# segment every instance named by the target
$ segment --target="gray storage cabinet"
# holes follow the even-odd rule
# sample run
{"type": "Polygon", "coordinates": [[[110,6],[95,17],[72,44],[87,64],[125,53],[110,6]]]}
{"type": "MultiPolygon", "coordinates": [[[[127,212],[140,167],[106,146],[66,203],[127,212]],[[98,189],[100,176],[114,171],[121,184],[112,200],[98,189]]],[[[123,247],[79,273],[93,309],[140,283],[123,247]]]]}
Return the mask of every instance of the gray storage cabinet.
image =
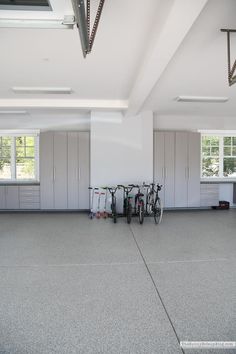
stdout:
{"type": "Polygon", "coordinates": [[[54,136],[53,132],[47,132],[40,134],[40,193],[41,209],[54,209],[54,167],[53,150],[53,146],[54,136]]]}
{"type": "Polygon", "coordinates": [[[155,132],[154,135],[154,182],[163,185],[162,191],[160,192],[160,196],[162,200],[165,207],[174,207],[174,197],[175,175],[175,132],[155,132]]]}
{"type": "Polygon", "coordinates": [[[164,207],[200,207],[200,133],[178,132],[154,132],[154,181],[163,184],[163,191],[161,197],[164,203],[164,207]]]}
{"type": "Polygon", "coordinates": [[[90,178],[90,136],[89,132],[73,132],[68,134],[68,209],[81,209],[81,210],[89,208],[89,190],[88,190],[90,178]]]}
{"type": "Polygon", "coordinates": [[[6,208],[6,204],[5,191],[5,186],[0,186],[0,209],[4,209],[6,208]]]}
{"type": "Polygon", "coordinates": [[[19,195],[18,186],[7,186],[5,187],[6,201],[6,209],[19,209],[20,207],[19,199],[19,195]]]}
{"type": "Polygon", "coordinates": [[[41,202],[41,209],[63,209],[89,209],[89,193],[88,189],[90,180],[90,137],[89,132],[50,132],[50,133],[41,133],[40,144],[40,180],[41,202]],[[50,149],[50,153],[46,154],[46,149],[50,149]],[[46,146],[42,146],[45,142],[46,146]]]}
{"type": "Polygon", "coordinates": [[[175,162],[175,207],[200,207],[200,133],[176,132],[176,146],[175,153],[176,151],[175,162]]]}

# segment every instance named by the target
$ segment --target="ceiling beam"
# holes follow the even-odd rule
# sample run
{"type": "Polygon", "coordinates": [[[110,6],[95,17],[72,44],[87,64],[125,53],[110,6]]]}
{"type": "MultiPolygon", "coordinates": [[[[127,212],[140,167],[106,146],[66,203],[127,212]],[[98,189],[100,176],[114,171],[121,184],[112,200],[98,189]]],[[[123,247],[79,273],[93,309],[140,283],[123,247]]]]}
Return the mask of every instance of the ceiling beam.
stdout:
{"type": "Polygon", "coordinates": [[[42,109],[46,108],[53,109],[85,109],[94,110],[98,109],[107,110],[127,110],[128,106],[128,101],[124,100],[99,100],[77,99],[0,99],[0,108],[25,108],[23,109],[31,108],[35,108],[42,109]]]}
{"type": "Polygon", "coordinates": [[[157,21],[156,20],[157,25],[152,36],[150,38],[150,42],[136,80],[130,94],[129,101],[129,107],[126,113],[128,116],[138,114],[156,84],[183,41],[189,31],[208,1],[208,0],[166,0],[160,4],[159,13],[157,21]]]}

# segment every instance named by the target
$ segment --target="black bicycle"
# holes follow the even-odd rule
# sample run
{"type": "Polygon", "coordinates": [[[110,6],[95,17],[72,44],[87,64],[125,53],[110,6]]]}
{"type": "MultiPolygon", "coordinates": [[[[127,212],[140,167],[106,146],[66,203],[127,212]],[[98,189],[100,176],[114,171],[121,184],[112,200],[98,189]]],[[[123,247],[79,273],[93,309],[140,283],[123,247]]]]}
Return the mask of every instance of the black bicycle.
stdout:
{"type": "Polygon", "coordinates": [[[131,184],[133,185],[129,185],[130,187],[137,188],[138,190],[138,191],[135,195],[134,211],[136,215],[138,215],[140,225],[141,224],[143,224],[145,211],[144,204],[144,195],[141,191],[141,189],[145,186],[144,184],[141,186],[131,184]]]}
{"type": "Polygon", "coordinates": [[[133,186],[129,185],[131,186],[118,185],[118,188],[122,188],[123,190],[123,213],[125,217],[126,215],[127,221],[128,225],[129,224],[131,223],[132,215],[132,201],[133,195],[130,194],[133,189],[133,186]]]}
{"type": "Polygon", "coordinates": [[[154,218],[156,224],[160,224],[163,214],[163,208],[161,200],[159,196],[159,192],[161,191],[162,185],[157,184],[157,185],[155,183],[151,183],[148,187],[149,187],[148,194],[147,192],[146,199],[146,212],[149,216],[150,215],[152,214],[154,218]],[[156,185],[156,189],[155,190],[155,185],[156,185]]]}
{"type": "Polygon", "coordinates": [[[111,203],[111,217],[113,218],[113,222],[116,223],[117,221],[117,217],[116,200],[116,192],[118,188],[118,186],[114,187],[103,187],[103,189],[108,190],[110,192],[112,200],[111,203]]]}

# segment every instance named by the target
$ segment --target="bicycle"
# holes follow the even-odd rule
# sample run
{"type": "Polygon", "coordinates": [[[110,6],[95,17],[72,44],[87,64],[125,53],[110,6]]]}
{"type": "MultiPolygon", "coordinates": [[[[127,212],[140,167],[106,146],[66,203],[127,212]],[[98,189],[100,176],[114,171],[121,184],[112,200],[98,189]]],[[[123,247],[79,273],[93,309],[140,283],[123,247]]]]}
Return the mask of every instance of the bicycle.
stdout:
{"type": "Polygon", "coordinates": [[[144,184],[141,186],[131,184],[133,185],[129,185],[129,187],[137,188],[138,190],[138,191],[135,196],[135,204],[134,211],[135,209],[135,214],[138,215],[139,219],[139,223],[142,224],[143,224],[144,218],[144,195],[141,191],[141,187],[142,189],[145,185],[144,184]]]}
{"type": "Polygon", "coordinates": [[[118,189],[123,188],[123,211],[124,217],[125,215],[127,219],[127,223],[129,224],[131,223],[132,215],[132,199],[133,197],[134,196],[130,195],[131,190],[132,192],[133,186],[130,186],[118,185],[118,189]]]}
{"type": "Polygon", "coordinates": [[[161,191],[162,185],[157,184],[157,188],[155,190],[155,183],[151,183],[149,186],[149,190],[146,197],[146,213],[150,215],[153,214],[155,223],[158,224],[160,224],[162,219],[163,213],[163,208],[161,200],[159,196],[159,191],[161,191]]]}
{"type": "Polygon", "coordinates": [[[115,187],[103,187],[104,190],[108,190],[110,193],[112,198],[111,205],[111,215],[113,219],[114,224],[115,223],[117,222],[117,218],[116,201],[116,195],[115,195],[118,188],[117,186],[115,187]]]}

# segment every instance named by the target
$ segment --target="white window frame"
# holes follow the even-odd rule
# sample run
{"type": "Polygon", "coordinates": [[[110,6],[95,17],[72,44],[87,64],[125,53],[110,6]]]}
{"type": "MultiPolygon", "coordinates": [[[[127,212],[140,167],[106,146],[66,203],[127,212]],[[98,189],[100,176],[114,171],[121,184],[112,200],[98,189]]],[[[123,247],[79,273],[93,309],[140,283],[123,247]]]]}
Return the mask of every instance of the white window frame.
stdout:
{"type": "Polygon", "coordinates": [[[7,136],[11,138],[11,179],[2,179],[0,180],[0,184],[8,183],[12,183],[23,184],[29,182],[39,182],[39,131],[26,131],[28,132],[22,131],[1,131],[0,129],[0,136],[7,136]],[[35,178],[33,179],[17,179],[16,176],[16,147],[15,138],[18,137],[24,137],[26,136],[35,137],[35,178]]]}
{"type": "Polygon", "coordinates": [[[200,143],[201,149],[200,153],[201,157],[201,164],[200,177],[201,181],[207,181],[211,180],[222,181],[236,181],[236,178],[228,177],[224,176],[223,173],[224,152],[224,137],[236,137],[236,132],[234,131],[232,132],[228,131],[223,133],[213,132],[207,132],[201,133],[201,145],[200,143]],[[216,176],[202,177],[202,158],[203,160],[202,151],[202,137],[204,137],[205,136],[214,136],[219,138],[219,175],[218,177],[216,176]]]}

